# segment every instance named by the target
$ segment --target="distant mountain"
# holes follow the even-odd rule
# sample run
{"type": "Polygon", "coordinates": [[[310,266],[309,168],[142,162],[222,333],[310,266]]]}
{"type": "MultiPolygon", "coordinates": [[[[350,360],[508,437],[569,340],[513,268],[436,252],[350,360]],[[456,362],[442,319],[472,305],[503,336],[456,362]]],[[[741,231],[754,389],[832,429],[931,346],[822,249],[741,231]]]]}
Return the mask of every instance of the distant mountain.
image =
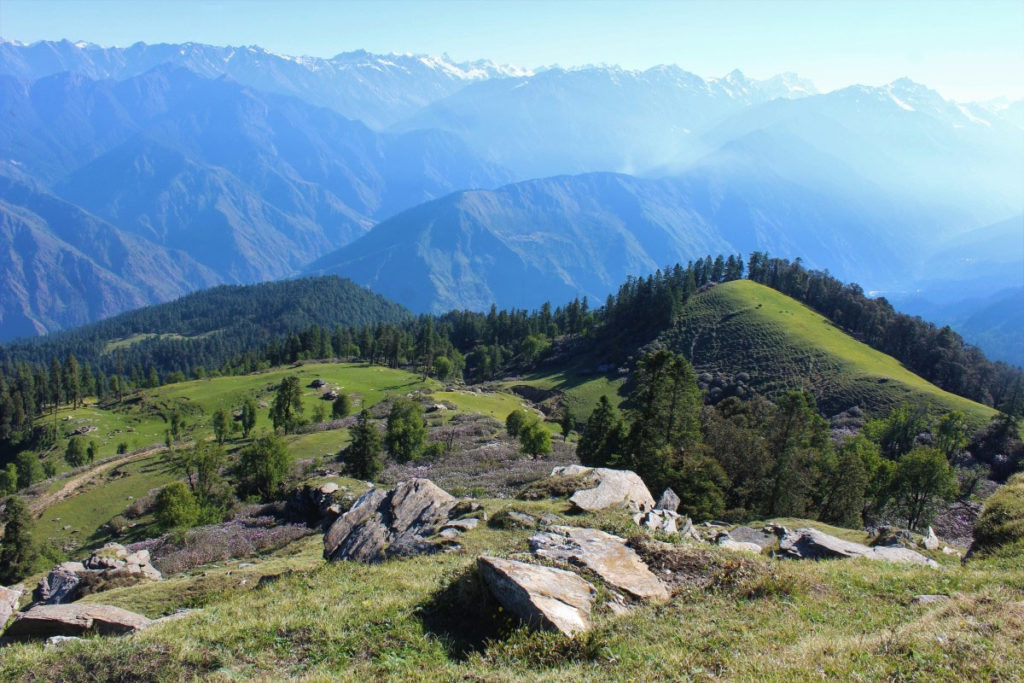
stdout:
{"type": "Polygon", "coordinates": [[[677,160],[681,156],[691,157],[700,133],[747,107],[776,98],[804,97],[816,92],[813,85],[789,73],[764,81],[751,80],[737,70],[722,79],[705,80],[676,66],[661,66],[642,71],[597,66],[574,69],[552,69],[521,77],[478,81],[432,104],[400,124],[396,129],[436,128],[461,134],[471,146],[493,161],[514,170],[521,178],[601,170],[634,173],[677,160]]]}
{"type": "MultiPolygon", "coordinates": [[[[203,274],[190,287],[154,289],[149,285],[162,277],[173,282],[175,269],[154,266],[150,272],[127,272],[121,275],[138,292],[131,297],[111,293],[109,306],[77,307],[84,317],[49,317],[42,299],[21,301],[47,330],[62,320],[79,322],[219,282],[250,282],[289,276],[303,265],[364,233],[373,223],[397,211],[460,188],[494,186],[508,179],[507,173],[476,158],[455,135],[421,130],[403,135],[376,133],[362,124],[292,98],[261,94],[228,79],[208,80],[182,68],[163,66],[124,81],[95,81],[78,74],[62,73],[30,83],[0,76],[0,92],[11,116],[0,118],[0,144],[9,156],[6,165],[64,200],[159,249],[187,253],[186,268],[201,265],[203,274]]],[[[11,207],[19,206],[19,196],[0,194],[11,207]]],[[[61,272],[43,271],[40,279],[66,277],[61,272]]],[[[90,245],[83,246],[84,256],[92,257],[90,245]]]]}
{"type": "Polygon", "coordinates": [[[527,181],[488,191],[461,192],[406,211],[378,225],[364,237],[308,266],[308,274],[334,273],[347,277],[417,311],[443,311],[454,308],[486,309],[492,302],[501,307],[535,307],[546,301],[562,301],[583,295],[600,302],[629,276],[650,273],[664,265],[712,254],[760,250],[787,256],[803,255],[808,265],[832,268],[843,277],[854,272],[884,274],[900,267],[902,262],[891,227],[914,219],[902,216],[899,223],[888,217],[884,197],[864,194],[856,201],[848,195],[824,194],[769,173],[718,176],[710,159],[707,167],[681,177],[651,180],[613,174],[588,174],[527,181]]]}
{"type": "Polygon", "coordinates": [[[39,188],[0,174],[0,267],[0,340],[33,335],[82,324],[158,300],[170,299],[196,289],[208,287],[220,281],[217,275],[182,252],[164,248],[129,234],[39,188]]]}
{"type": "Polygon", "coordinates": [[[402,120],[432,102],[455,92],[472,82],[486,79],[526,75],[529,71],[485,61],[456,63],[447,58],[421,55],[375,55],[362,50],[340,54],[330,59],[279,55],[256,46],[224,47],[193,43],[148,45],[140,42],[125,48],[62,41],[39,41],[28,45],[0,40],[0,73],[30,81],[67,71],[78,73],[95,80],[123,80],[140,75],[160,65],[179,66],[211,79],[227,74],[234,81],[261,91],[295,96],[380,129],[402,120]]]}

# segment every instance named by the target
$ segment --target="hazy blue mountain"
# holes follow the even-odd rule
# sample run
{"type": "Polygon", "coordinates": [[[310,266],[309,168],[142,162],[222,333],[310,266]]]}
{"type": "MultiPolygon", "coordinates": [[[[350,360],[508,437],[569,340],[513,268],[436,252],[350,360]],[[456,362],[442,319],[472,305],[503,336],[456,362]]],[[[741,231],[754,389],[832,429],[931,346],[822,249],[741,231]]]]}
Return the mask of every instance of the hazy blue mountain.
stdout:
{"type": "Polygon", "coordinates": [[[456,136],[423,130],[401,135],[376,133],[359,123],[293,98],[259,93],[226,78],[211,80],[174,66],[162,66],[126,81],[95,81],[74,73],[61,73],[30,84],[0,76],[5,100],[18,115],[0,121],[0,137],[18,168],[45,181],[61,196],[125,230],[164,246],[183,249],[229,282],[247,282],[287,276],[306,263],[360,235],[375,222],[402,209],[461,188],[493,186],[508,178],[506,173],[477,159],[456,136]]]}
{"type": "Polygon", "coordinates": [[[765,81],[752,80],[735,70],[723,79],[705,80],[676,66],[658,66],[642,72],[604,66],[573,69],[552,69],[517,78],[492,79],[475,82],[445,98],[431,104],[399,125],[397,129],[436,128],[461,134],[476,149],[495,162],[514,170],[521,177],[596,171],[639,172],[690,154],[698,134],[748,106],[779,97],[802,97],[815,92],[812,84],[788,73],[765,81]]]}
{"type": "Polygon", "coordinates": [[[524,74],[521,70],[484,61],[456,63],[447,58],[418,55],[376,55],[361,50],[337,55],[329,59],[280,55],[256,46],[224,47],[193,43],[148,45],[140,42],[125,48],[62,41],[39,41],[28,45],[0,41],[0,73],[30,81],[67,71],[76,72],[95,80],[132,78],[163,64],[179,66],[210,78],[227,75],[237,82],[262,91],[295,96],[380,129],[407,117],[428,104],[479,80],[524,74]]]}
{"type": "Polygon", "coordinates": [[[902,267],[899,252],[892,252],[882,205],[878,210],[867,195],[859,204],[843,196],[823,194],[770,173],[717,175],[710,158],[707,167],[681,177],[652,180],[614,174],[588,174],[527,181],[488,191],[461,192],[406,211],[376,226],[367,235],[312,264],[305,272],[343,275],[417,311],[441,311],[453,308],[528,307],[584,295],[601,302],[627,276],[648,274],[662,266],[711,254],[764,250],[779,256],[802,256],[808,266],[828,267],[834,272],[885,272],[902,267]]]}
{"type": "Polygon", "coordinates": [[[32,335],[81,324],[153,302],[171,299],[193,290],[211,286],[220,281],[217,275],[181,252],[166,249],[128,234],[39,188],[5,175],[0,176],[0,282],[0,340],[32,335]]]}

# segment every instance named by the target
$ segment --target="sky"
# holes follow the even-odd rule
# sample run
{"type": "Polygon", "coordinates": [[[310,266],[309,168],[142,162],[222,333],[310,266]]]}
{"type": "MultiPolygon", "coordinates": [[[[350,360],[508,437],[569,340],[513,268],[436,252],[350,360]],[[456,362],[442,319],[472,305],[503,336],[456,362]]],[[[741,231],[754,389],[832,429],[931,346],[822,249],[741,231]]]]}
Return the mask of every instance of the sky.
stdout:
{"type": "Polygon", "coordinates": [[[282,54],[326,57],[359,48],[379,53],[447,54],[458,61],[484,58],[525,67],[611,63],[634,69],[669,63],[707,78],[722,76],[736,68],[757,79],[791,71],[808,78],[825,91],[855,83],[878,85],[906,76],[959,101],[1024,98],[1024,0],[858,0],[786,0],[632,0],[409,1],[277,0],[0,0],[0,37],[24,42],[64,39],[122,46],[138,42],[196,42],[220,45],[258,45],[282,54]]]}

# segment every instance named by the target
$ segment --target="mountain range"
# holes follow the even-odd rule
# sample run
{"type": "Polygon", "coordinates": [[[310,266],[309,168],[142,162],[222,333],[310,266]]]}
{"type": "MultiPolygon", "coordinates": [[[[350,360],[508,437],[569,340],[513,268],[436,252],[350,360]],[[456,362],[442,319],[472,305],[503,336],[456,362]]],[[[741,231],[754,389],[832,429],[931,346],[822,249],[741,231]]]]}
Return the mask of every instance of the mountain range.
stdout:
{"type": "MultiPolygon", "coordinates": [[[[996,251],[1024,234],[1024,138],[1019,103],[958,104],[906,79],[880,87],[854,86],[823,94],[793,73],[758,81],[738,72],[707,80],[672,65],[637,71],[605,66],[529,69],[435,57],[348,52],[329,59],[281,56],[260,48],[180,44],[105,48],[85,43],[0,41],[0,99],[7,115],[0,119],[0,214],[6,247],[0,260],[7,291],[0,298],[0,340],[60,329],[220,283],[247,283],[311,273],[342,274],[417,311],[531,305],[583,295],[599,300],[628,275],[643,275],[670,262],[722,252],[764,251],[793,258],[886,293],[923,293],[949,307],[1024,286],[1024,258],[1003,258],[1001,271],[976,258],[949,265],[948,257],[995,225],[1004,225],[990,240],[996,251]]],[[[993,349],[1010,347],[1006,322],[970,333],[993,349]]],[[[951,313],[944,318],[960,326],[966,318],[951,313]]]]}

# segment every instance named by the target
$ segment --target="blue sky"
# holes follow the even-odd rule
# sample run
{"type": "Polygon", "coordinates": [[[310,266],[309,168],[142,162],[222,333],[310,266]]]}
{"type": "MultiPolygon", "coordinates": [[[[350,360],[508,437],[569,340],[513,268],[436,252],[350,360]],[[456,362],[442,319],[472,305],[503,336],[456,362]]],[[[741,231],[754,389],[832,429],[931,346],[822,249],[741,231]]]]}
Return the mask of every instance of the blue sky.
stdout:
{"type": "Polygon", "coordinates": [[[1024,98],[1024,0],[929,1],[836,0],[772,2],[767,0],[581,1],[572,0],[500,2],[383,0],[375,2],[312,0],[275,1],[229,0],[0,0],[0,36],[25,42],[62,38],[123,46],[137,41],[259,45],[280,53],[325,56],[360,48],[376,52],[447,53],[458,60],[482,58],[529,67],[605,63],[640,69],[661,63],[674,63],[703,77],[721,76],[736,67],[757,78],[791,70],[805,76],[826,90],[854,83],[881,84],[906,75],[958,100],[979,100],[997,97],[1024,98]]]}

